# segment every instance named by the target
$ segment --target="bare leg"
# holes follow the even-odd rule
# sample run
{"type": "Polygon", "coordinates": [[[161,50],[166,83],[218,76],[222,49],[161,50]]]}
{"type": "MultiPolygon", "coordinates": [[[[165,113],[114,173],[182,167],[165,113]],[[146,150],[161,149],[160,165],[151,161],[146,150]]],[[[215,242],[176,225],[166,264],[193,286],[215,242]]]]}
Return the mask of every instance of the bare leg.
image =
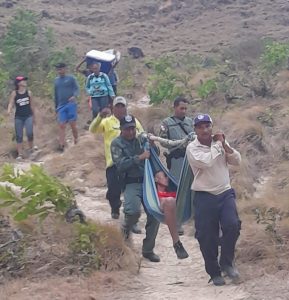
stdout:
{"type": "Polygon", "coordinates": [[[59,125],[59,142],[60,146],[64,146],[65,142],[65,132],[66,124],[64,123],[60,124],[59,125]]]}
{"type": "Polygon", "coordinates": [[[33,150],[33,141],[28,141],[28,145],[30,150],[33,150]]]}
{"type": "Polygon", "coordinates": [[[78,132],[77,128],[76,123],[75,121],[71,122],[70,123],[70,124],[72,131],[74,139],[74,143],[77,144],[78,140],[78,132]]]}
{"type": "Polygon", "coordinates": [[[163,198],[162,201],[162,207],[165,217],[165,221],[169,229],[173,242],[173,246],[178,259],[184,259],[188,257],[189,256],[187,252],[180,241],[177,227],[176,208],[176,203],[175,198],[163,198]]]}
{"type": "Polygon", "coordinates": [[[179,236],[177,228],[176,211],[176,202],[174,198],[165,198],[167,199],[163,199],[163,203],[162,207],[165,217],[165,221],[169,229],[170,233],[172,237],[173,243],[174,244],[179,241],[179,236]]]}
{"type": "Polygon", "coordinates": [[[23,143],[17,143],[16,147],[17,149],[18,156],[22,156],[23,154],[23,143]]]}

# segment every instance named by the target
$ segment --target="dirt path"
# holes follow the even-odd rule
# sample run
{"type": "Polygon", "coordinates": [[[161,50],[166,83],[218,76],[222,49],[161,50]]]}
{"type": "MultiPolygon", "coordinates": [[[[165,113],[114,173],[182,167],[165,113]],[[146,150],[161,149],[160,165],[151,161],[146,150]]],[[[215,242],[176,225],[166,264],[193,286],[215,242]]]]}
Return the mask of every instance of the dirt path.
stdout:
{"type": "MultiPolygon", "coordinates": [[[[244,277],[244,282],[239,285],[233,285],[228,279],[225,287],[217,287],[207,283],[208,277],[204,270],[203,260],[197,243],[193,236],[193,224],[186,224],[185,229],[185,234],[181,239],[190,255],[188,259],[181,261],[177,259],[172,247],[171,237],[166,226],[161,225],[157,238],[155,252],[161,256],[161,263],[152,263],[144,259],[141,260],[140,270],[138,274],[134,274],[127,272],[97,272],[88,277],[52,277],[42,281],[34,280],[30,282],[23,279],[14,281],[0,288],[0,299],[6,300],[26,300],[30,299],[51,300],[101,300],[106,299],[145,300],[149,299],[164,300],[176,299],[189,300],[193,299],[200,300],[262,300],[273,299],[283,300],[288,299],[289,285],[289,273],[284,271],[278,275],[260,274],[253,279],[251,275],[249,280],[244,277]]],[[[122,220],[112,220],[110,216],[110,208],[105,197],[106,188],[91,188],[80,189],[76,197],[79,207],[83,210],[87,217],[94,220],[119,226],[122,220]]],[[[140,250],[144,236],[145,215],[143,214],[139,224],[144,232],[140,235],[132,235],[133,244],[132,246],[141,258],[140,250]]],[[[30,167],[31,161],[18,162],[16,167],[26,169],[30,167]]],[[[51,154],[42,158],[41,164],[48,159],[55,158],[60,154],[51,154]]],[[[246,273],[253,274],[256,267],[252,265],[246,273]]]]}
{"type": "MultiPolygon", "coordinates": [[[[152,263],[144,259],[142,260],[140,272],[134,279],[126,282],[121,283],[126,285],[128,290],[122,290],[112,295],[110,299],[160,299],[166,299],[167,300],[174,299],[222,300],[227,299],[234,300],[249,299],[249,294],[245,292],[242,284],[238,286],[231,284],[227,279],[227,285],[223,287],[215,287],[211,284],[207,283],[208,277],[204,270],[204,266],[196,240],[193,237],[192,224],[185,225],[185,235],[182,240],[190,255],[188,259],[181,261],[177,259],[173,250],[171,239],[166,226],[161,225],[157,239],[156,248],[156,252],[161,256],[161,263],[152,263]]],[[[113,222],[118,226],[119,221],[111,221],[108,204],[105,199],[105,189],[90,189],[84,194],[77,196],[77,201],[80,207],[89,218],[109,223],[113,222]]],[[[133,235],[133,246],[138,252],[141,247],[142,240],[144,237],[144,233],[140,235],[133,235]]],[[[144,232],[145,217],[143,213],[140,224],[144,232]]]]}

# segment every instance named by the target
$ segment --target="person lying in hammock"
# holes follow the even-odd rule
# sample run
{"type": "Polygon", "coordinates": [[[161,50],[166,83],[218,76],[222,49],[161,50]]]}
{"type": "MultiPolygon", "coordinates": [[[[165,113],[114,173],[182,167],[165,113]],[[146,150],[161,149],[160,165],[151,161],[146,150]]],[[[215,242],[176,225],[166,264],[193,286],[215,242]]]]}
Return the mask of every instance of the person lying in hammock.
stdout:
{"type": "Polygon", "coordinates": [[[158,198],[159,196],[160,207],[164,214],[165,218],[165,222],[169,229],[173,242],[173,246],[176,254],[179,259],[184,259],[189,256],[179,239],[178,228],[177,230],[176,207],[176,192],[169,192],[168,189],[169,179],[163,171],[160,171],[155,174],[155,179],[157,190],[158,198]]]}

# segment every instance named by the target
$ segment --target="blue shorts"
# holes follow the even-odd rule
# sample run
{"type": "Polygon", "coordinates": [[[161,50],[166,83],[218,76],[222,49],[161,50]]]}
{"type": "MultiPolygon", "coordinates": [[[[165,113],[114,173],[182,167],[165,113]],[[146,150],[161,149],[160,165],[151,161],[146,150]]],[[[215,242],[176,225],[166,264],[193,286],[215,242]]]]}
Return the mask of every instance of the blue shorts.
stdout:
{"type": "Polygon", "coordinates": [[[62,106],[58,109],[57,110],[58,118],[58,122],[62,124],[64,123],[76,121],[77,119],[77,104],[74,102],[70,102],[62,106]]]}

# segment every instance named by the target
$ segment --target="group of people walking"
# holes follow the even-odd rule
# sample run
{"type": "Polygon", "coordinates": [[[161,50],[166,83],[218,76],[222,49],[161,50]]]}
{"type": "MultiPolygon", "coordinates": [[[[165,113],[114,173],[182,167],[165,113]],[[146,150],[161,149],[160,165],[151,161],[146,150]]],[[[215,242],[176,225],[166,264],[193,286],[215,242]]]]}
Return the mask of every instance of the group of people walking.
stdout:
{"type": "MultiPolygon", "coordinates": [[[[230,184],[228,164],[238,165],[241,161],[240,153],[230,146],[223,132],[213,133],[213,122],[210,116],[206,114],[199,114],[194,118],[187,117],[188,100],[182,97],[177,97],[173,104],[174,114],[161,122],[159,136],[167,140],[181,140],[195,132],[195,139],[179,147],[171,147],[166,143],[162,143],[167,149],[165,153],[168,171],[179,181],[183,162],[186,155],[194,176],[192,188],[195,192],[193,203],[196,234],[205,263],[206,271],[215,285],[224,285],[225,281],[222,272],[234,280],[239,279],[239,274],[234,265],[235,246],[240,233],[240,222],[236,207],[236,195],[230,184]],[[219,246],[221,250],[219,259],[219,246]]],[[[100,71],[100,64],[96,63],[89,67],[85,88],[92,101],[92,111],[93,119],[89,128],[90,132],[103,134],[106,166],[107,192],[106,196],[111,208],[111,218],[116,219],[120,218],[121,198],[122,192],[124,197],[123,207],[124,219],[122,226],[122,232],[125,239],[130,237],[131,232],[140,233],[136,226],[141,214],[142,204],[147,216],[142,251],[144,257],[153,262],[159,262],[160,258],[154,251],[155,243],[160,223],[146,211],[143,200],[144,163],[150,156],[150,151],[144,147],[141,133],[145,132],[139,120],[128,113],[126,98],[116,95],[116,87],[113,87],[108,76],[100,71]]],[[[74,76],[66,74],[66,65],[62,62],[55,66],[58,73],[54,83],[55,110],[57,114],[59,126],[59,151],[64,151],[65,143],[65,130],[67,123],[71,127],[75,144],[79,141],[76,124],[77,116],[77,106],[76,99],[79,95],[79,86],[74,76]]],[[[31,92],[27,90],[27,78],[19,76],[15,78],[15,90],[11,95],[8,108],[9,114],[16,106],[15,124],[18,158],[22,157],[23,128],[26,128],[29,145],[29,149],[33,152],[33,122],[35,122],[35,112],[31,92]]],[[[177,224],[176,215],[176,195],[168,190],[168,179],[163,172],[156,172],[155,179],[161,209],[164,213],[165,219],[172,237],[174,251],[179,259],[186,259],[189,255],[178,237],[184,233],[181,224],[177,224]]],[[[150,140],[151,146],[158,152],[158,147],[150,140]]]]}
{"type": "MultiPolygon", "coordinates": [[[[54,82],[54,96],[55,110],[59,127],[59,136],[58,140],[59,144],[57,150],[63,153],[65,145],[65,131],[68,123],[71,127],[75,145],[78,141],[77,116],[77,99],[80,94],[79,84],[74,76],[67,74],[67,65],[64,63],[57,63],[55,68],[58,75],[54,82]]],[[[23,146],[23,134],[25,128],[29,146],[29,153],[33,152],[37,147],[33,145],[34,136],[33,131],[36,118],[33,99],[31,91],[27,87],[28,78],[24,76],[17,76],[14,81],[15,89],[10,95],[8,107],[8,115],[12,113],[13,107],[15,107],[15,130],[18,156],[17,159],[22,159],[24,155],[23,146]]],[[[92,114],[93,119],[105,108],[110,107],[117,91],[117,75],[112,67],[110,75],[100,72],[101,63],[93,63],[85,70],[80,70],[78,65],[76,70],[86,76],[86,80],[85,89],[90,99],[92,114]],[[112,85],[110,80],[114,81],[112,85]]]]}
{"type": "MultiPolygon", "coordinates": [[[[230,184],[228,164],[240,165],[241,157],[238,151],[232,148],[226,140],[225,136],[222,132],[212,133],[213,122],[210,116],[206,114],[199,114],[193,119],[186,116],[188,101],[182,97],[177,97],[174,102],[174,115],[165,119],[161,124],[159,135],[164,139],[181,140],[195,131],[195,140],[176,149],[169,147],[167,143],[162,144],[168,147],[167,160],[167,167],[177,180],[181,179],[180,174],[185,155],[186,154],[194,175],[192,188],[195,192],[194,202],[196,235],[205,263],[205,268],[211,279],[215,285],[224,285],[225,281],[222,272],[235,281],[239,279],[239,274],[234,265],[235,246],[240,232],[240,222],[236,207],[236,198],[235,193],[230,184]],[[221,255],[219,260],[219,245],[221,249],[221,255]]],[[[127,113],[127,101],[122,97],[116,97],[113,104],[113,114],[107,117],[110,111],[104,111],[95,118],[90,127],[90,131],[94,133],[104,133],[105,152],[108,164],[107,175],[112,167],[112,177],[107,176],[108,186],[108,193],[118,190],[117,197],[111,198],[112,216],[114,216],[113,203],[117,203],[117,218],[119,215],[121,189],[124,195],[124,221],[121,228],[125,239],[129,238],[132,227],[137,223],[141,214],[141,205],[143,205],[147,216],[147,220],[145,225],[146,233],[143,243],[142,252],[143,256],[153,262],[159,262],[160,258],[154,251],[155,242],[159,226],[159,222],[146,211],[143,201],[144,161],[150,157],[150,152],[144,147],[141,134],[142,128],[139,121],[133,116],[127,113]]],[[[173,242],[173,247],[179,259],[187,258],[188,254],[180,241],[179,234],[179,225],[176,221],[176,210],[175,193],[165,191],[168,186],[168,179],[163,172],[156,172],[155,177],[161,208],[165,216],[165,221],[169,228],[173,242]]],[[[156,147],[153,143],[151,146],[156,147]]]]}

